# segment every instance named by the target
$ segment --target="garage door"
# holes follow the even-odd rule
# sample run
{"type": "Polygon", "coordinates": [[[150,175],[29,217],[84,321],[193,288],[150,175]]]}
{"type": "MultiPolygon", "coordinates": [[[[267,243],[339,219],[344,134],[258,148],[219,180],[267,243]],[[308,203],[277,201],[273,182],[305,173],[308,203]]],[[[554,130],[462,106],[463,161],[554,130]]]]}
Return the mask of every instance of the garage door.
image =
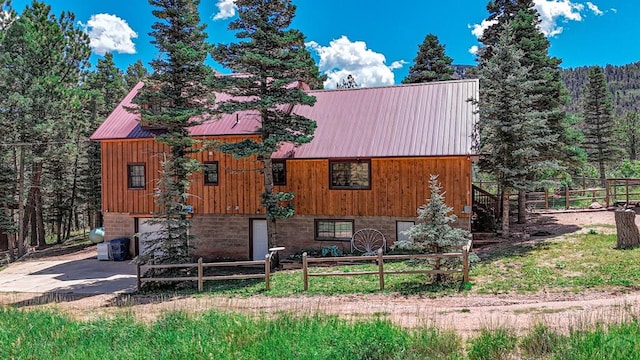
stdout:
{"type": "Polygon", "coordinates": [[[137,249],[138,253],[135,255],[146,255],[148,246],[148,243],[153,241],[161,237],[160,231],[162,231],[162,223],[154,223],[153,219],[146,219],[138,218],[138,232],[139,236],[137,238],[137,249]]]}

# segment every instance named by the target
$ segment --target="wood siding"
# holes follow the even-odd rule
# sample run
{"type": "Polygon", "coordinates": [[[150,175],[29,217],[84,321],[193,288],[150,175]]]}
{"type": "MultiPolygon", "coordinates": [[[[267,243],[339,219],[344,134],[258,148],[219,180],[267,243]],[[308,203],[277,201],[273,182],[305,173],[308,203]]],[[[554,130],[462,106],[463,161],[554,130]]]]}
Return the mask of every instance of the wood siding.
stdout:
{"type": "MultiPolygon", "coordinates": [[[[430,174],[438,174],[446,195],[446,202],[454,208],[456,215],[464,218],[470,216],[461,212],[466,205],[471,205],[471,160],[465,156],[451,157],[397,158],[371,158],[371,190],[338,190],[329,188],[329,161],[325,159],[287,159],[287,186],[276,186],[277,191],[295,191],[296,213],[301,215],[346,216],[374,216],[415,217],[417,208],[429,197],[428,180],[430,174]]],[[[103,211],[126,213],[136,216],[145,216],[156,210],[153,195],[157,177],[160,173],[160,163],[167,148],[151,139],[102,141],[102,159],[103,211]],[[146,189],[127,189],[127,163],[146,163],[146,189]]],[[[202,172],[195,174],[192,181],[190,203],[194,208],[194,213],[215,214],[261,214],[265,211],[260,205],[261,194],[263,190],[261,173],[255,170],[261,166],[254,158],[238,159],[215,152],[206,151],[195,155],[200,162],[219,161],[219,185],[204,185],[202,172]]]]}

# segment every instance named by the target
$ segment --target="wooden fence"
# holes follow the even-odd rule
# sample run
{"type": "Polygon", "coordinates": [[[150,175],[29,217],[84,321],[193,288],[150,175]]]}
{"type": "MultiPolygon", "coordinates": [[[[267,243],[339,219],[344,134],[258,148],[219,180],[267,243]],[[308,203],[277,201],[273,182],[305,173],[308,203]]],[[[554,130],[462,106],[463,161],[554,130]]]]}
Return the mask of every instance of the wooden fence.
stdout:
{"type": "MultiPolygon", "coordinates": [[[[586,208],[594,202],[599,202],[605,207],[624,205],[634,206],[640,204],[640,179],[630,178],[608,178],[604,182],[606,186],[602,187],[602,179],[583,178],[582,181],[578,181],[573,187],[566,186],[537,192],[527,192],[526,197],[526,203],[528,207],[536,209],[553,209],[586,208]]],[[[495,182],[483,181],[474,186],[474,204],[485,205],[486,199],[490,198],[487,194],[492,195],[491,191],[480,191],[483,185],[487,188],[495,190],[496,186],[495,182]]],[[[513,193],[510,201],[514,203],[517,202],[517,194],[513,193]]]]}
{"type": "Polygon", "coordinates": [[[139,292],[143,282],[171,282],[194,281],[198,281],[198,292],[203,291],[203,282],[210,280],[227,280],[250,279],[265,279],[265,289],[270,290],[270,284],[271,260],[273,253],[265,255],[265,260],[224,262],[208,263],[204,263],[201,257],[197,263],[157,265],[145,265],[137,264],[137,288],[139,292]],[[204,269],[211,267],[239,267],[241,266],[264,266],[264,273],[252,274],[219,275],[213,276],[204,276],[204,269]],[[189,268],[197,268],[197,276],[170,277],[159,278],[155,277],[143,277],[142,272],[143,267],[145,270],[152,269],[189,268]]]}
{"type": "Polygon", "coordinates": [[[460,253],[427,254],[421,255],[383,255],[382,249],[379,249],[377,255],[363,256],[337,257],[309,258],[306,252],[303,255],[303,275],[304,291],[308,290],[309,277],[342,276],[379,275],[379,284],[380,290],[384,290],[384,279],[385,275],[396,274],[442,274],[463,273],[463,282],[468,282],[469,278],[469,252],[472,246],[472,241],[469,240],[460,253]],[[430,258],[435,259],[454,258],[459,256],[462,260],[462,269],[440,270],[384,270],[384,261],[395,260],[426,259],[430,258]],[[376,261],[378,266],[378,271],[344,272],[309,273],[309,263],[337,262],[341,261],[376,261]]]}

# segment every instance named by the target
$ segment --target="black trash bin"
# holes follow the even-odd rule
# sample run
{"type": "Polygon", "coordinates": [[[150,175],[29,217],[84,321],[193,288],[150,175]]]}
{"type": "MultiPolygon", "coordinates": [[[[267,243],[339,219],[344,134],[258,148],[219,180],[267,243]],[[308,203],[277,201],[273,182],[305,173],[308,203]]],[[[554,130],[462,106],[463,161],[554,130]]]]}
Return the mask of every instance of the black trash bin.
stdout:
{"type": "Polygon", "coordinates": [[[130,238],[118,238],[110,241],[111,253],[113,261],[123,261],[129,258],[129,248],[130,238]]]}

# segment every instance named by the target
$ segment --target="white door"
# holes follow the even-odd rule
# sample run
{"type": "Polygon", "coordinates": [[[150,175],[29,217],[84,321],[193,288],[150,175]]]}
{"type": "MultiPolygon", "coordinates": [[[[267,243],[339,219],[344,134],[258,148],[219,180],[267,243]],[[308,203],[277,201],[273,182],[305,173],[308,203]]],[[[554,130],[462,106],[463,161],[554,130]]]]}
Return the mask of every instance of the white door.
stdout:
{"type": "Polygon", "coordinates": [[[265,256],[268,252],[267,220],[259,219],[252,219],[251,222],[252,230],[251,235],[252,247],[253,251],[252,258],[254,260],[264,260],[265,256]]]}
{"type": "Polygon", "coordinates": [[[152,219],[146,219],[138,218],[138,255],[146,254],[147,243],[156,239],[161,236],[158,232],[162,230],[162,223],[152,223],[152,219]]]}

